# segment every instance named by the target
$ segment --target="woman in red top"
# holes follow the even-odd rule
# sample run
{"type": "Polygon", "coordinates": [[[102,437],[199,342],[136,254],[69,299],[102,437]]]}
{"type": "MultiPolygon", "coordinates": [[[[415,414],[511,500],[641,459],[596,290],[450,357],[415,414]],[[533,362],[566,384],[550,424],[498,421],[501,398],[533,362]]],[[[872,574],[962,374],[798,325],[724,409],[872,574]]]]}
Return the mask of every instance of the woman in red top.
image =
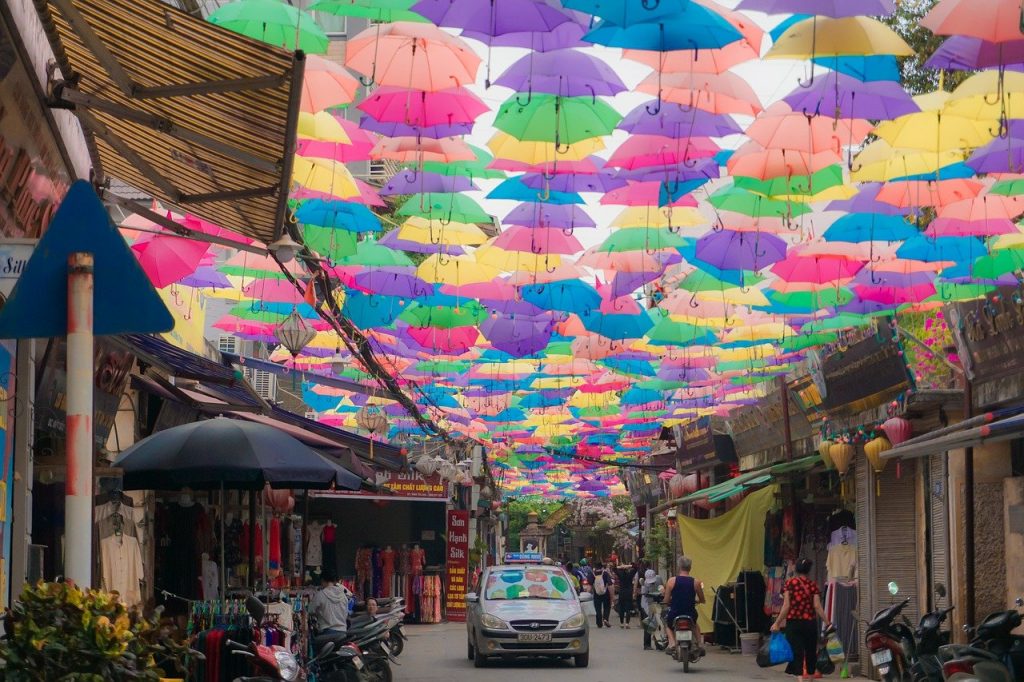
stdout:
{"type": "Polygon", "coordinates": [[[817,615],[827,627],[829,623],[822,606],[819,587],[808,576],[813,564],[810,559],[800,559],[796,565],[797,576],[787,581],[785,585],[783,606],[776,621],[771,628],[773,632],[779,631],[784,624],[786,637],[793,651],[793,659],[786,669],[787,673],[797,676],[797,680],[820,678],[821,674],[816,672],[816,666],[818,635],[817,615]]]}

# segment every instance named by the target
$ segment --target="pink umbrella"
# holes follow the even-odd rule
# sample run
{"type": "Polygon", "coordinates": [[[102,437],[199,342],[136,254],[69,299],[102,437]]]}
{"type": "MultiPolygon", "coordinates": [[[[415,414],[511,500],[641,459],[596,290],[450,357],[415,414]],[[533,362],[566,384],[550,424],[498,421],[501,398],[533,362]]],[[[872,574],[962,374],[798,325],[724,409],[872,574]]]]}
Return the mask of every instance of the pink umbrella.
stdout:
{"type": "Polygon", "coordinates": [[[519,226],[511,226],[495,239],[493,245],[507,251],[530,252],[537,254],[546,253],[565,254],[565,255],[578,253],[584,248],[574,236],[565,234],[562,229],[552,228],[530,228],[519,226]]]}
{"type": "Polygon", "coordinates": [[[359,85],[358,80],[339,64],[319,56],[310,54],[307,58],[302,86],[300,110],[309,113],[314,113],[330,108],[351,103],[355,98],[359,85]]]}
{"type": "Polygon", "coordinates": [[[376,89],[373,94],[356,107],[377,121],[400,123],[418,127],[474,122],[480,115],[488,111],[487,105],[471,92],[463,87],[458,87],[432,92],[405,89],[396,87],[383,86],[376,89]]]}
{"type": "Polygon", "coordinates": [[[443,329],[432,327],[408,327],[407,334],[420,345],[425,348],[450,354],[461,354],[476,344],[479,334],[477,327],[457,327],[449,329],[443,329]]]}
{"type": "Polygon", "coordinates": [[[739,148],[727,162],[727,167],[731,175],[760,179],[785,178],[797,176],[808,176],[829,166],[842,163],[842,158],[835,149],[812,153],[791,149],[765,149],[752,140],[739,148]]]}
{"type": "Polygon", "coordinates": [[[1013,220],[1024,212],[1024,204],[1019,197],[1012,197],[996,195],[984,195],[977,197],[944,205],[937,213],[937,217],[928,227],[925,233],[931,236],[989,236],[1019,232],[1013,220]]]}
{"type": "Polygon", "coordinates": [[[618,147],[606,163],[606,167],[630,169],[669,166],[690,163],[697,159],[712,157],[721,149],[708,138],[695,137],[677,139],[655,135],[632,135],[623,144],[618,147]]]}
{"type": "Polygon", "coordinates": [[[852,288],[861,300],[878,302],[887,305],[901,305],[911,303],[919,303],[936,294],[936,289],[933,283],[927,282],[908,286],[878,286],[856,285],[852,288]]]}
{"type": "Polygon", "coordinates": [[[781,279],[791,283],[799,283],[822,284],[852,278],[865,265],[861,261],[844,258],[839,256],[823,255],[804,256],[797,252],[791,252],[786,258],[776,263],[771,267],[771,271],[781,279]]]}
{"type": "MultiPolygon", "coordinates": [[[[646,181],[640,182],[628,181],[627,185],[605,193],[600,200],[601,205],[648,206],[654,207],[659,206],[663,183],[659,181],[646,181]]],[[[686,194],[668,205],[675,207],[695,207],[699,204],[692,195],[686,194]]]]}
{"type": "Polygon", "coordinates": [[[690,72],[663,74],[651,74],[637,85],[636,90],[653,95],[661,94],[663,100],[679,104],[685,107],[694,107],[717,114],[738,114],[750,116],[756,116],[763,108],[758,95],[744,78],[734,73],[728,72],[718,74],[690,72]]]}
{"type": "Polygon", "coordinates": [[[318,158],[327,158],[346,163],[350,162],[368,160],[370,151],[376,142],[376,137],[359,128],[357,124],[339,116],[335,116],[350,139],[350,143],[346,144],[302,138],[297,141],[297,153],[303,156],[318,158]]]}
{"type": "Polygon", "coordinates": [[[141,266],[156,288],[162,288],[177,282],[194,273],[199,266],[210,247],[209,243],[176,237],[158,235],[143,241],[136,242],[131,248],[135,252],[141,266]]]}
{"type": "Polygon", "coordinates": [[[376,189],[356,177],[355,184],[360,193],[358,197],[337,197],[328,192],[321,192],[305,188],[300,188],[291,192],[289,196],[291,199],[300,200],[308,199],[339,200],[373,206],[386,206],[376,189]]]}
{"type": "Polygon", "coordinates": [[[242,293],[249,298],[256,299],[266,302],[281,303],[296,305],[304,302],[303,294],[287,279],[258,279],[243,287],[242,293]]]}
{"type": "Polygon", "coordinates": [[[443,138],[439,139],[408,137],[397,137],[393,138],[383,138],[377,142],[370,154],[371,159],[386,159],[393,160],[403,163],[416,163],[431,162],[450,163],[456,161],[471,161],[476,159],[476,155],[464,141],[454,138],[443,138]]]}

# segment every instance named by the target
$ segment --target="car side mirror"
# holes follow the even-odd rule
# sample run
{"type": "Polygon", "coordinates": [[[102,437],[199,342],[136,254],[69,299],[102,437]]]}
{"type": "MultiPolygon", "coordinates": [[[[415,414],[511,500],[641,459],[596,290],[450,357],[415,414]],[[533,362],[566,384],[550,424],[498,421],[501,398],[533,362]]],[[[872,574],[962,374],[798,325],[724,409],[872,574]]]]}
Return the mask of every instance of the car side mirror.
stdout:
{"type": "Polygon", "coordinates": [[[587,592],[583,592],[578,595],[579,600],[581,603],[586,602],[592,602],[594,598],[592,593],[587,592]]]}
{"type": "Polygon", "coordinates": [[[479,603],[479,597],[477,593],[470,592],[465,594],[465,601],[468,603],[479,603]]]}

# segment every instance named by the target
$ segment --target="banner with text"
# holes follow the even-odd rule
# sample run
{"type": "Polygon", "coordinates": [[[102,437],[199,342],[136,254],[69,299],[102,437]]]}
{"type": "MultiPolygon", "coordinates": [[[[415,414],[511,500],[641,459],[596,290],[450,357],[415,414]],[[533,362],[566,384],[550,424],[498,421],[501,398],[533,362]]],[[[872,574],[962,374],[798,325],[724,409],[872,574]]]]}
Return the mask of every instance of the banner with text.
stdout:
{"type": "Polygon", "coordinates": [[[466,618],[465,596],[468,590],[469,548],[469,511],[448,510],[447,515],[447,553],[446,576],[446,611],[447,619],[452,622],[464,622],[466,618]]]}
{"type": "Polygon", "coordinates": [[[351,498],[371,500],[393,500],[431,502],[446,502],[448,498],[448,483],[438,474],[426,476],[418,472],[389,472],[377,472],[375,483],[381,489],[377,491],[351,491],[343,490],[311,491],[310,496],[328,498],[351,498]]]}

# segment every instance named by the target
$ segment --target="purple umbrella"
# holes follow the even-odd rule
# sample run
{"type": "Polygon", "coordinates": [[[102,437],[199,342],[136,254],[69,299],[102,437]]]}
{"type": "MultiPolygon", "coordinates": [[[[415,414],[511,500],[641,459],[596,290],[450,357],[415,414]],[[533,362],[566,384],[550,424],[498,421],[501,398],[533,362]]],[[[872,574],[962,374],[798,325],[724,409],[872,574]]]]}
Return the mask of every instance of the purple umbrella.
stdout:
{"type": "Polygon", "coordinates": [[[894,0],[741,0],[736,9],[759,11],[768,14],[790,14],[815,15],[833,17],[850,17],[860,15],[885,16],[892,14],[894,10],[894,0]]]}
{"type": "Polygon", "coordinates": [[[591,47],[590,43],[581,40],[587,29],[578,22],[572,20],[561,24],[549,31],[526,31],[510,33],[492,37],[488,34],[469,30],[463,31],[462,36],[490,44],[493,47],[509,47],[526,48],[538,53],[574,47],[591,47]]]}
{"type": "Polygon", "coordinates": [[[626,180],[616,179],[605,173],[583,174],[572,173],[558,174],[551,180],[541,174],[523,174],[519,179],[522,184],[533,189],[542,190],[546,189],[559,192],[606,192],[626,185],[626,180]]]}
{"type": "Polygon", "coordinates": [[[478,301],[492,313],[501,313],[511,315],[537,316],[546,312],[541,308],[527,301],[521,300],[508,300],[481,298],[478,301]]]}
{"type": "Polygon", "coordinates": [[[783,99],[794,111],[814,115],[855,119],[890,120],[907,114],[919,112],[919,107],[899,83],[890,81],[863,82],[839,72],[830,72],[817,78],[812,86],[806,89],[798,88],[783,99]]]}
{"type": "Polygon", "coordinates": [[[409,8],[439,26],[462,29],[479,35],[496,36],[513,33],[550,31],[560,25],[572,21],[569,17],[553,7],[537,0],[492,0],[488,3],[477,0],[422,0],[409,8]]]}
{"type": "Polygon", "coordinates": [[[930,272],[911,272],[873,271],[868,268],[863,268],[852,280],[851,284],[856,285],[869,286],[910,287],[931,284],[935,276],[930,272]]]}
{"type": "Polygon", "coordinates": [[[883,186],[881,182],[862,183],[858,193],[850,199],[834,200],[827,205],[826,211],[840,211],[848,213],[874,213],[891,216],[902,215],[909,215],[912,211],[908,208],[901,208],[885,202],[878,201],[876,197],[883,186]]]}
{"type": "Polygon", "coordinates": [[[787,243],[775,235],[725,230],[711,232],[698,239],[696,246],[696,256],[701,260],[721,270],[745,270],[756,271],[786,258],[787,243]]]}
{"type": "Polygon", "coordinates": [[[617,298],[632,293],[647,283],[658,279],[664,273],[664,267],[663,269],[650,272],[617,272],[614,276],[611,282],[612,290],[612,297],[617,298]]]}
{"type": "Polygon", "coordinates": [[[520,92],[539,92],[571,97],[584,96],[613,96],[626,90],[626,86],[611,67],[601,59],[573,49],[563,49],[542,53],[532,53],[519,59],[496,80],[495,84],[520,92]]]}
{"type": "MultiPolygon", "coordinates": [[[[1010,120],[1006,137],[997,137],[987,144],[975,150],[965,164],[979,173],[1019,173],[1024,166],[1024,120],[1010,120]]],[[[994,128],[999,128],[998,124],[994,124],[994,128]]]]}
{"type": "Polygon", "coordinates": [[[462,255],[466,252],[461,246],[441,244],[424,244],[417,242],[407,240],[399,239],[397,230],[392,230],[378,240],[378,244],[392,249],[416,253],[425,253],[429,254],[440,253],[444,253],[450,255],[462,255]]]}
{"type": "Polygon", "coordinates": [[[231,288],[231,283],[224,274],[211,267],[200,267],[191,275],[181,280],[179,283],[185,286],[196,287],[231,288]]]}
{"type": "Polygon", "coordinates": [[[506,224],[530,227],[554,227],[564,229],[597,227],[594,221],[579,205],[560,205],[537,203],[522,203],[510,212],[503,221],[506,224]]]}
{"type": "Polygon", "coordinates": [[[537,316],[515,315],[498,315],[489,317],[480,324],[480,331],[493,347],[516,357],[521,357],[538,352],[548,345],[554,324],[552,315],[545,314],[537,316]]]}
{"type": "Polygon", "coordinates": [[[666,181],[673,183],[705,178],[711,179],[720,178],[720,166],[714,158],[698,159],[692,168],[682,165],[666,168],[643,167],[632,169],[620,169],[612,177],[622,180],[630,180],[639,182],[652,181],[666,181]]]}
{"type": "Polygon", "coordinates": [[[382,122],[367,116],[362,116],[359,123],[359,128],[388,137],[416,137],[437,139],[468,134],[472,133],[473,123],[466,123],[444,124],[429,126],[414,126],[399,122],[382,122]]]}
{"type": "Polygon", "coordinates": [[[380,267],[356,274],[354,279],[357,287],[373,294],[411,298],[423,297],[433,293],[433,286],[415,276],[415,267],[380,267]]]}
{"type": "Polygon", "coordinates": [[[407,170],[396,173],[378,192],[382,196],[427,193],[452,193],[470,191],[479,189],[469,177],[457,175],[444,175],[423,171],[417,172],[407,170]]]}
{"type": "Polygon", "coordinates": [[[1009,67],[1016,71],[1021,70],[1024,63],[1024,40],[1017,40],[997,44],[977,38],[965,36],[953,36],[944,41],[924,65],[931,69],[972,70],[1000,67],[1009,67]]]}
{"type": "Polygon", "coordinates": [[[681,105],[664,103],[657,114],[652,115],[648,112],[656,100],[652,100],[646,104],[641,104],[629,112],[616,127],[634,134],[657,135],[674,138],[694,136],[720,137],[742,133],[742,128],[728,115],[710,113],[695,107],[686,110],[681,105]]]}

